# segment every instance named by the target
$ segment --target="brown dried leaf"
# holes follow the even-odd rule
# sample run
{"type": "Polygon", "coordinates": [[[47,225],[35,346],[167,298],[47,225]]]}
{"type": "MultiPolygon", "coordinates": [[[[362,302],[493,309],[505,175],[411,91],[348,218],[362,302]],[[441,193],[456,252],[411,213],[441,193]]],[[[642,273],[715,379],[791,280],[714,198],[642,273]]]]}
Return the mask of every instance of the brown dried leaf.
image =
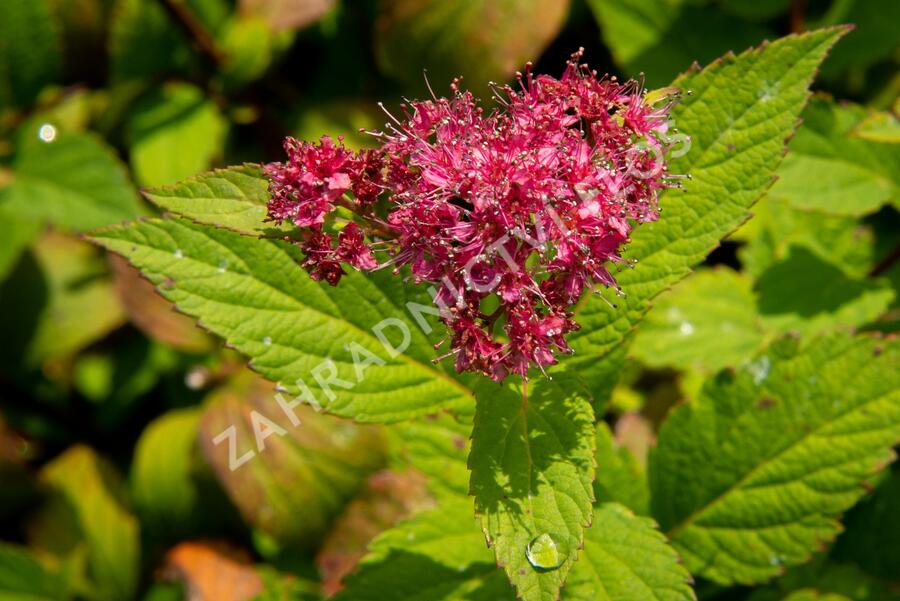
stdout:
{"type": "Polygon", "coordinates": [[[649,449],[656,445],[656,435],[652,423],[639,413],[631,412],[621,416],[615,425],[614,437],[616,444],[629,450],[637,459],[641,466],[645,466],[649,449]]]}
{"type": "Polygon", "coordinates": [[[180,543],[168,552],[163,570],[164,579],[181,581],[185,584],[186,601],[244,601],[252,599],[264,590],[263,580],[253,567],[247,554],[223,544],[200,541],[180,543]]]}
{"type": "Polygon", "coordinates": [[[434,506],[434,501],[428,493],[426,478],[418,472],[410,470],[401,473],[385,470],[372,475],[367,481],[364,489],[345,509],[343,513],[336,521],[323,545],[316,556],[316,564],[322,579],[323,592],[329,597],[344,588],[342,582],[366,553],[368,543],[383,531],[394,526],[398,522],[418,510],[434,506]]]}
{"type": "Polygon", "coordinates": [[[241,11],[263,17],[273,31],[282,31],[302,28],[318,21],[335,6],[336,0],[240,0],[239,6],[241,11]]]}
{"type": "Polygon", "coordinates": [[[284,543],[317,544],[333,519],[360,488],[368,475],[385,464],[384,437],[379,427],[362,425],[316,412],[309,405],[299,404],[292,409],[299,422],[295,425],[279,405],[272,384],[244,371],[210,396],[200,423],[200,444],[204,454],[233,503],[238,507],[246,521],[284,543]],[[232,439],[235,445],[234,453],[230,447],[232,439]],[[246,456],[246,461],[232,462],[246,456]]]}
{"type": "Polygon", "coordinates": [[[426,68],[436,91],[444,92],[453,77],[464,75],[466,87],[479,92],[486,92],[488,80],[506,81],[529,60],[536,61],[549,43],[556,37],[569,11],[569,0],[468,0],[464,2],[449,2],[445,0],[381,0],[377,24],[376,49],[379,64],[384,71],[403,81],[413,90],[424,90],[422,70],[426,68]]]}

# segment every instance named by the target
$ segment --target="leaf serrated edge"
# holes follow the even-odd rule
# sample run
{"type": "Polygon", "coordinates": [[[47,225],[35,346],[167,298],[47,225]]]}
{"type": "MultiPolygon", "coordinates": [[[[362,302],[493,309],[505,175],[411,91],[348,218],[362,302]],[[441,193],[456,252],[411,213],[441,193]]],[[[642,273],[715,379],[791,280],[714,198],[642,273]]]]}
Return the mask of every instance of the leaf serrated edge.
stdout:
{"type": "MultiPolygon", "coordinates": [[[[189,313],[180,307],[178,303],[169,299],[163,292],[164,282],[160,284],[155,284],[144,274],[143,270],[132,262],[131,258],[124,253],[112,250],[95,237],[107,232],[123,229],[136,222],[167,221],[177,221],[182,218],[168,219],[144,216],[116,225],[109,225],[92,231],[90,235],[82,235],[84,239],[107,252],[112,252],[119,255],[138,271],[141,277],[150,283],[158,294],[172,305],[172,310],[188,317],[196,322],[197,327],[221,342],[224,346],[237,352],[246,359],[248,368],[266,381],[272,381],[256,367],[253,359],[241,351],[228,340],[211,329],[199,316],[189,313]]],[[[474,391],[462,382],[434,369],[430,366],[410,357],[407,361],[424,367],[426,371],[435,373],[438,378],[447,382],[459,389],[462,395],[474,399],[474,391]]],[[[382,422],[360,420],[355,416],[338,414],[329,410],[326,406],[322,406],[322,412],[337,417],[350,420],[357,424],[392,423],[399,420],[393,419],[382,422]]],[[[225,230],[205,223],[199,223],[184,218],[184,222],[197,226],[225,230]]],[[[449,411],[461,406],[460,402],[447,404],[444,408],[449,411]]],[[[276,240],[244,236],[253,239],[260,239],[272,242],[279,242],[276,240]]],[[[409,357],[404,352],[400,357],[409,357]]]]}
{"type": "MultiPolygon", "coordinates": [[[[200,173],[174,183],[139,189],[140,195],[144,198],[153,206],[159,209],[164,217],[173,217],[191,222],[197,225],[212,227],[236,233],[249,238],[265,239],[270,240],[279,239],[261,232],[257,233],[251,233],[226,224],[205,222],[194,216],[172,210],[158,202],[155,197],[159,192],[168,191],[174,192],[181,186],[193,183],[200,183],[204,178],[217,177],[222,173],[242,173],[252,177],[252,170],[257,169],[260,178],[264,177],[263,164],[259,163],[244,162],[237,165],[217,168],[200,173]]],[[[260,221],[261,226],[266,221],[260,221]]],[[[288,230],[284,230],[286,235],[288,230]]]]}
{"type": "MultiPolygon", "coordinates": [[[[721,247],[721,241],[727,239],[754,216],[751,210],[761,199],[765,197],[778,178],[775,173],[789,151],[788,144],[796,134],[803,121],[799,116],[794,126],[783,141],[783,149],[769,182],[760,193],[747,207],[747,215],[742,221],[729,231],[707,252],[706,256],[721,247]]],[[[690,75],[694,75],[715,69],[729,61],[733,62],[741,57],[765,50],[770,44],[769,40],[764,40],[757,46],[748,48],[736,56],[732,50],[702,68],[696,60],[688,70],[678,75],[671,85],[678,87],[679,80],[690,75]]],[[[687,273],[677,280],[665,286],[651,296],[643,300],[646,304],[638,319],[630,325],[619,341],[613,344],[611,348],[593,359],[602,361],[618,348],[638,327],[653,306],[653,301],[661,294],[667,291],[694,272],[695,268],[688,268],[687,273]]],[[[778,39],[783,40],[795,38],[817,32],[832,31],[841,33],[828,43],[825,58],[837,42],[856,27],[852,24],[832,26],[804,33],[793,33],[778,39]]],[[[805,109],[814,93],[809,87],[821,70],[821,62],[808,79],[806,95],[801,105],[801,112],[805,109]]],[[[592,296],[586,293],[572,308],[572,312],[576,318],[592,296]]]]}
{"type": "MultiPolygon", "coordinates": [[[[858,499],[845,510],[830,515],[818,514],[824,518],[823,525],[830,526],[830,532],[815,535],[814,546],[803,554],[799,562],[789,565],[777,565],[772,577],[784,575],[789,567],[806,563],[817,553],[824,552],[845,529],[841,521],[843,515],[858,503],[858,499]]],[[[733,485],[700,508],[692,512],[678,523],[664,532],[660,532],[675,545],[674,534],[684,527],[698,515],[704,512],[723,497],[737,489],[761,466],[767,464],[805,440],[817,431],[818,428],[805,433],[801,439],[778,452],[775,456],[756,466],[733,485]]],[[[867,471],[869,477],[877,475],[894,462],[898,455],[894,449],[900,442],[899,434],[888,448],[883,457],[878,457],[872,460],[867,471]]],[[[891,335],[884,335],[879,332],[867,332],[854,337],[862,339],[892,341],[898,339],[891,335]]],[[[730,578],[727,582],[740,585],[752,585],[760,583],[760,578],[730,578]]],[[[859,487],[867,492],[871,492],[871,486],[862,478],[858,483],[859,487]]],[[[697,570],[702,574],[712,563],[711,559],[707,564],[697,570]]],[[[863,409],[862,405],[847,413],[863,409]]],[[[720,579],[712,578],[717,582],[725,582],[720,579]]],[[[829,424],[822,424],[818,427],[823,427],[829,424]]]]}
{"type": "MultiPolygon", "coordinates": [[[[585,531],[593,526],[595,495],[593,487],[598,467],[596,456],[596,435],[589,436],[590,452],[589,456],[590,466],[590,481],[586,484],[591,506],[586,523],[580,524],[579,539],[578,546],[571,552],[571,562],[568,556],[562,565],[570,564],[569,569],[563,577],[560,587],[556,594],[556,601],[560,599],[573,564],[579,560],[581,551],[585,545],[585,531]]],[[[486,513],[479,509],[480,504],[472,488],[472,480],[470,476],[468,493],[474,500],[474,515],[479,525],[488,548],[494,550],[495,543],[488,530],[486,513]]],[[[523,599],[522,594],[510,574],[506,572],[506,563],[502,562],[495,549],[493,553],[496,566],[505,573],[518,599],[523,599]]],[[[595,423],[597,418],[594,412],[594,399],[586,384],[578,379],[583,388],[581,392],[585,395],[585,401],[590,409],[595,423]]],[[[483,417],[476,411],[473,419],[472,432],[468,439],[474,443],[474,433],[476,429],[476,425],[483,417]]],[[[531,476],[531,468],[533,464],[531,457],[531,444],[528,445],[529,480],[531,476]]],[[[473,469],[471,461],[472,453],[470,444],[470,451],[466,462],[468,470],[472,473],[473,469]]],[[[527,412],[527,400],[520,407],[519,411],[527,412]]],[[[528,515],[533,517],[534,513],[530,508],[528,515]]],[[[527,425],[527,419],[523,417],[522,421],[527,425]]],[[[526,432],[525,439],[527,443],[528,437],[526,432]]],[[[531,495],[529,495],[529,508],[530,504],[531,495]]]]}

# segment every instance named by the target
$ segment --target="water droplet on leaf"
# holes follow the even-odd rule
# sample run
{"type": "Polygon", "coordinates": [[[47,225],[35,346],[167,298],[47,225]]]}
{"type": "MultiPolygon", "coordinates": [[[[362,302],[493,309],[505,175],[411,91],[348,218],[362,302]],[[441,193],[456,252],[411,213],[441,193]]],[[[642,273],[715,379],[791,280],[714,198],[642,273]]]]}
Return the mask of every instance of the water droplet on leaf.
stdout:
{"type": "Polygon", "coordinates": [[[267,336],[263,338],[263,342],[266,346],[270,346],[272,344],[272,340],[271,337],[267,336]]]}
{"type": "Polygon", "coordinates": [[[183,258],[183,251],[180,249],[176,249],[173,254],[175,257],[179,259],[183,258]]]}
{"type": "Polygon", "coordinates": [[[543,533],[530,542],[526,549],[526,556],[530,564],[537,569],[553,570],[559,567],[565,559],[565,555],[559,547],[557,543],[550,534],[543,533]]]}
{"type": "Polygon", "coordinates": [[[41,125],[38,131],[38,136],[40,140],[46,143],[52,142],[56,139],[57,131],[55,127],[48,123],[44,123],[46,124],[41,125]]]}
{"type": "Polygon", "coordinates": [[[762,384],[768,377],[771,366],[771,360],[765,355],[747,365],[747,370],[750,374],[754,382],[757,386],[762,384]]]}

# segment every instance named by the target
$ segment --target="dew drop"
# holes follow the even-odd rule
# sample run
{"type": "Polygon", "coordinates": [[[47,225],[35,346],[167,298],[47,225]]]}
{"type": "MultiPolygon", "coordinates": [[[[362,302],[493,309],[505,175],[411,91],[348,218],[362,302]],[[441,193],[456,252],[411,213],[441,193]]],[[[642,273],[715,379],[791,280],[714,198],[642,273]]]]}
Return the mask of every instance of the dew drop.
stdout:
{"type": "Polygon", "coordinates": [[[543,533],[530,542],[526,548],[526,556],[529,562],[534,568],[546,570],[556,569],[562,564],[565,559],[565,555],[558,546],[556,542],[551,535],[547,533],[543,533]]]}
{"type": "Polygon", "coordinates": [[[226,271],[229,264],[227,260],[223,259],[219,262],[218,267],[218,271],[219,273],[223,273],[226,271]]]}
{"type": "Polygon", "coordinates": [[[688,336],[694,333],[694,327],[689,321],[683,321],[679,326],[679,333],[684,336],[688,336]]]}
{"type": "Polygon", "coordinates": [[[48,123],[44,123],[46,124],[41,125],[38,131],[38,136],[41,141],[47,143],[53,142],[56,138],[57,134],[56,128],[52,125],[48,123]]]}
{"type": "Polygon", "coordinates": [[[747,370],[753,378],[754,384],[759,385],[763,383],[768,377],[771,367],[771,362],[768,356],[763,356],[747,365],[747,370]]]}
{"type": "Polygon", "coordinates": [[[197,366],[190,369],[185,375],[185,379],[184,379],[186,387],[191,390],[200,390],[209,382],[210,374],[208,368],[197,366]]]}
{"type": "Polygon", "coordinates": [[[176,258],[180,259],[184,257],[183,252],[181,249],[176,249],[173,254],[175,257],[176,258]]]}
{"type": "Polygon", "coordinates": [[[272,341],[271,337],[267,336],[266,335],[263,339],[263,344],[267,346],[271,346],[272,342],[272,341]]]}

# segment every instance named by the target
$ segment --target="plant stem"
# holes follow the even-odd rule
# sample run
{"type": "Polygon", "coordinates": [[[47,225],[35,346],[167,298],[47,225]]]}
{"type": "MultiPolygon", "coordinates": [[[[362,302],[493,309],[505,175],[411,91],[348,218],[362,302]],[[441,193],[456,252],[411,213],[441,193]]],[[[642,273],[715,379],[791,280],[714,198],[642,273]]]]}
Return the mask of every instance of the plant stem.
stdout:
{"type": "Polygon", "coordinates": [[[889,253],[883,258],[870,270],[869,275],[871,277],[877,277],[885,272],[896,263],[899,258],[900,260],[900,245],[898,245],[889,253]]]}
{"type": "Polygon", "coordinates": [[[199,51],[209,59],[217,67],[223,66],[227,59],[225,55],[219,48],[214,38],[190,10],[182,0],[160,0],[161,5],[183,31],[193,40],[199,51]]]}
{"type": "Polygon", "coordinates": [[[799,33],[806,30],[805,19],[806,0],[793,0],[791,4],[790,17],[790,24],[791,32],[795,33],[799,33]]]}
{"type": "Polygon", "coordinates": [[[334,204],[347,209],[356,216],[365,220],[365,226],[368,234],[374,234],[386,239],[392,239],[396,238],[395,233],[385,228],[370,216],[360,212],[360,206],[355,204],[352,200],[345,195],[335,200],[334,204]]]}

